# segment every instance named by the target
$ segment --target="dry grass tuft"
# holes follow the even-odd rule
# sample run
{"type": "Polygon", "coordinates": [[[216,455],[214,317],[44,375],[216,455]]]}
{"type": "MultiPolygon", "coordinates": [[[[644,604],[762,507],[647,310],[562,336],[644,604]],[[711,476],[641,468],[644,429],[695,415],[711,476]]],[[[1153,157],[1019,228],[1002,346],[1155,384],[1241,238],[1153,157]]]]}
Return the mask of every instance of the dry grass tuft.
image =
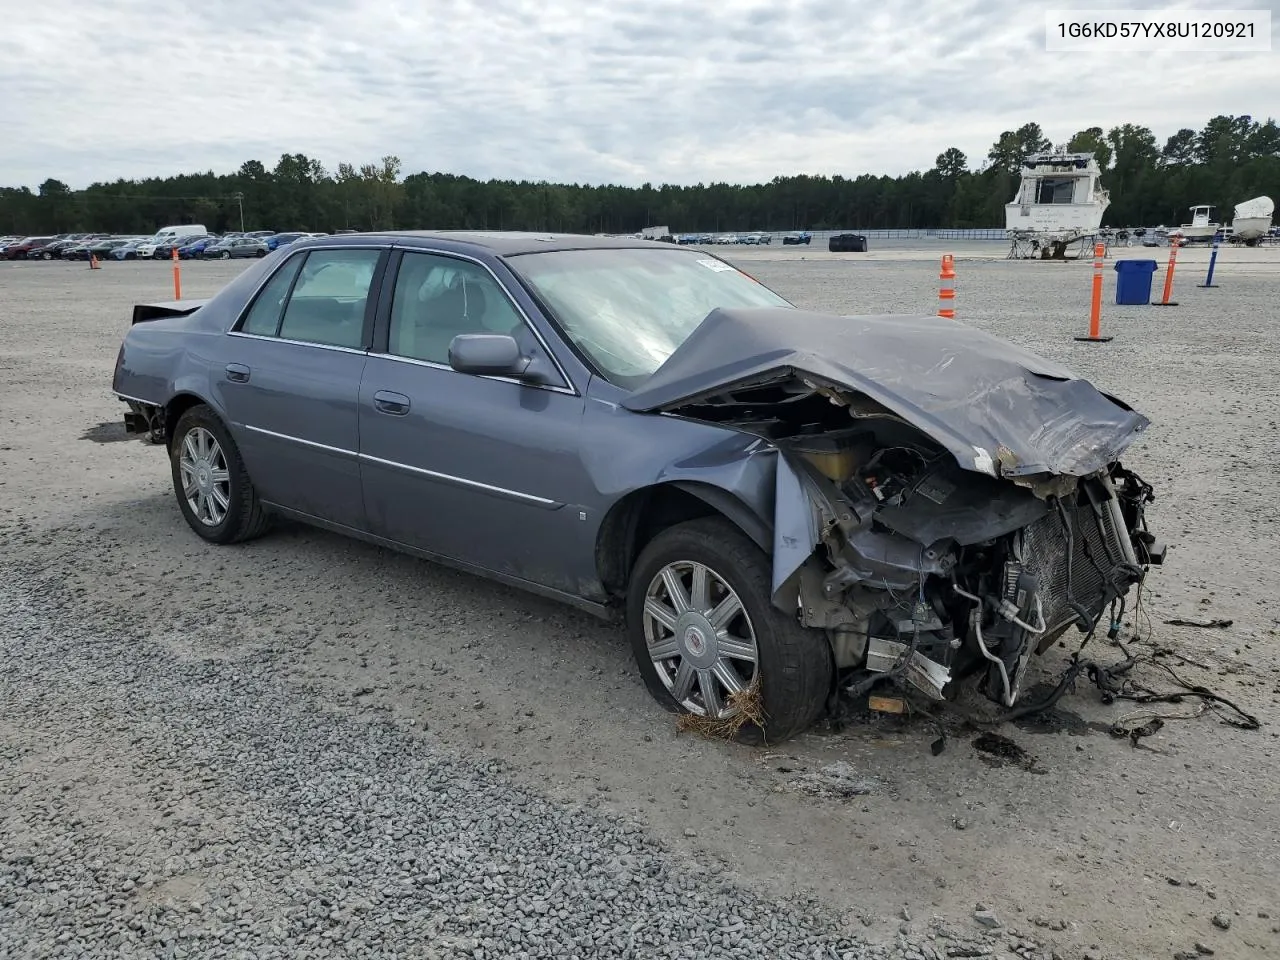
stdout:
{"type": "Polygon", "coordinates": [[[748,723],[763,729],[766,717],[758,676],[747,689],[730,695],[727,705],[736,708],[736,712],[725,718],[715,719],[706,716],[687,713],[678,715],[676,722],[677,732],[692,732],[711,739],[733,740],[748,723]]]}

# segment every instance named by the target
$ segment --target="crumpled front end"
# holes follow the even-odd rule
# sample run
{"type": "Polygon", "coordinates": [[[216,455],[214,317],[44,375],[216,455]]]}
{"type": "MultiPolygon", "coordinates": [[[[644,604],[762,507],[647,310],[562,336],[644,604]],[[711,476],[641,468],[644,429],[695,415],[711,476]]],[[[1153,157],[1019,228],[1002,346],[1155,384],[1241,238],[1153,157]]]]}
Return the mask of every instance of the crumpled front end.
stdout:
{"type": "Polygon", "coordinates": [[[1028,663],[1074,626],[1083,634],[1111,629],[1132,589],[1142,581],[1149,565],[1163,561],[1163,548],[1147,530],[1144,511],[1153,494],[1150,486],[1117,462],[1087,475],[995,478],[961,468],[951,454],[900,421],[889,421],[778,441],[774,560],[774,604],[798,612],[803,624],[828,632],[838,668],[859,690],[887,677],[936,699],[949,698],[955,681],[978,672],[985,695],[1007,707],[1014,706],[1026,685],[1028,663]]]}
{"type": "Polygon", "coordinates": [[[1150,564],[1160,562],[1163,550],[1146,531],[1144,510],[1152,489],[1120,465],[1120,457],[1150,423],[1145,416],[1064,367],[962,323],[931,316],[836,316],[780,309],[717,309],[623,405],[731,427],[760,436],[779,450],[774,509],[774,604],[829,635],[838,665],[860,690],[886,675],[935,697],[945,697],[957,678],[979,672],[989,696],[1010,707],[1025,685],[1027,664],[1074,625],[1088,635],[1114,607],[1115,618],[1150,564]]]}

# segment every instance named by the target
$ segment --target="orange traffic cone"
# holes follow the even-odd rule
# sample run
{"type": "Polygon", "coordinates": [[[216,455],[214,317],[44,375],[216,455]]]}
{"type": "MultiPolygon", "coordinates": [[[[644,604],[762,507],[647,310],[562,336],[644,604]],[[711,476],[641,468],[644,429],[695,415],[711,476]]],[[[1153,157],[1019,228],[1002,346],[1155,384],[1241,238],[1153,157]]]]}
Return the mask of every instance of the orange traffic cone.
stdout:
{"type": "Polygon", "coordinates": [[[89,269],[93,270],[100,269],[100,265],[95,255],[91,251],[89,259],[89,269]]]}

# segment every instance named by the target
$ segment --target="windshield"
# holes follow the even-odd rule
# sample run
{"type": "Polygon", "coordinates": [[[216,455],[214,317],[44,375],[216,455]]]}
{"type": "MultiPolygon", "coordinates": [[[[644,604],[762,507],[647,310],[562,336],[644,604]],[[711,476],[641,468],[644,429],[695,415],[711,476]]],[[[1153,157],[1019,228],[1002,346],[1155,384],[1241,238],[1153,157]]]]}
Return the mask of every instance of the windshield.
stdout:
{"type": "Polygon", "coordinates": [[[654,249],[625,248],[560,251],[512,256],[507,260],[548,306],[568,339],[612,382],[631,389],[655,372],[715,308],[789,307],[788,302],[729,264],[702,253],[678,250],[661,245],[654,249]]]}

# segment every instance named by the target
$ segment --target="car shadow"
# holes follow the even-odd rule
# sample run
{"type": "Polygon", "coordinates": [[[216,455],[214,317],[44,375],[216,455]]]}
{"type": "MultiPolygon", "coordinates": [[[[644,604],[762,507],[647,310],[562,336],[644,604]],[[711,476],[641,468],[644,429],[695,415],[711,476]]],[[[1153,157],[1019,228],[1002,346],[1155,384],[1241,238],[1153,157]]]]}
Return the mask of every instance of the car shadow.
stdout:
{"type": "MultiPolygon", "coordinates": [[[[377,569],[382,591],[404,591],[406,595],[423,595],[423,591],[456,592],[450,600],[470,600],[482,595],[486,603],[535,616],[567,617],[581,627],[616,631],[616,627],[569,605],[468,572],[291,519],[274,517],[265,536],[243,543],[224,546],[207,543],[188,528],[170,490],[101,507],[93,516],[97,531],[120,533],[119,548],[161,565],[167,559],[180,561],[175,573],[191,560],[201,563],[215,558],[220,566],[246,570],[291,560],[329,571],[338,570],[341,575],[357,575],[361,569],[377,569]],[[157,544],[148,542],[157,532],[184,545],[179,557],[172,557],[157,544]]],[[[314,578],[298,587],[315,584],[314,578]]]]}
{"type": "Polygon", "coordinates": [[[135,440],[139,439],[136,434],[127,433],[123,421],[108,421],[93,426],[87,427],[78,439],[92,441],[99,444],[135,440]]]}

